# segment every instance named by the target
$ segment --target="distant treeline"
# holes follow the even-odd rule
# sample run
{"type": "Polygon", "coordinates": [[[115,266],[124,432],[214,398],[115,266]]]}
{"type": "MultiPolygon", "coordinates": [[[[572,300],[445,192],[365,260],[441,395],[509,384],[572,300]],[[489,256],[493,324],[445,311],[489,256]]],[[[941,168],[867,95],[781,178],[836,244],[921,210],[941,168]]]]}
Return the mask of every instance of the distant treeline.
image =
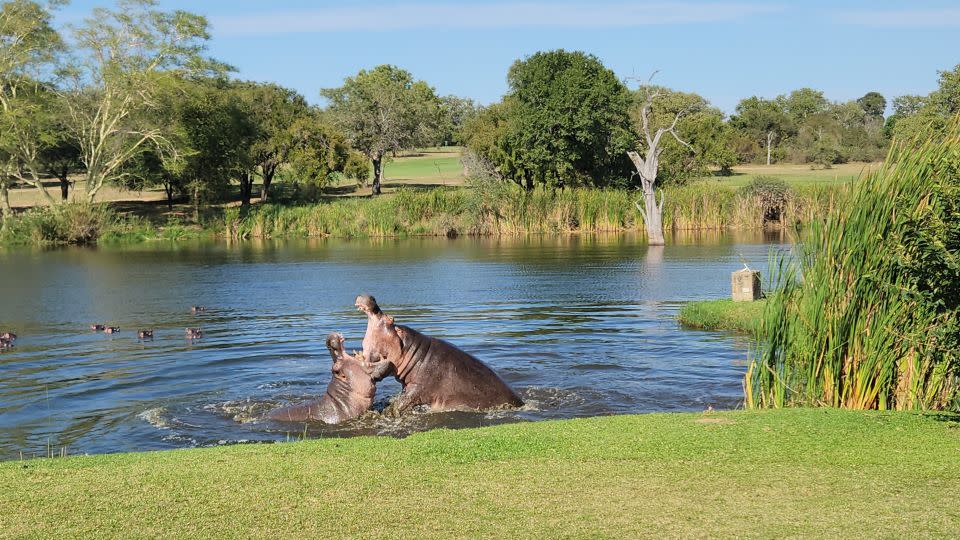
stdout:
{"type": "Polygon", "coordinates": [[[61,2],[10,0],[0,3],[0,207],[10,216],[9,188],[31,185],[51,204],[56,201],[46,185],[59,178],[60,199],[66,200],[75,181],[82,189],[82,200],[93,201],[105,185],[136,189],[163,187],[170,203],[185,196],[195,205],[236,199],[247,205],[256,194],[266,201],[275,178],[293,184],[300,200],[316,200],[329,181],[346,176],[364,184],[372,179],[374,195],[380,192],[384,160],[401,150],[424,146],[463,145],[469,175],[482,180],[513,182],[525,187],[636,187],[636,176],[625,153],[644,143],[637,105],[654,96],[649,122],[665,125],[677,121],[668,140],[662,141],[659,170],[662,184],[712,172],[727,172],[737,163],[790,161],[825,166],[851,160],[875,160],[884,156],[891,137],[942,125],[960,104],[960,66],[940,75],[940,88],[928,96],[902,96],[893,100],[895,114],[885,119],[886,99],[874,91],[853,102],[833,103],[817,90],[801,89],[773,99],[745,98],[730,119],[700,96],[642,83],[632,90],[593,56],[560,50],[540,53],[514,63],[508,74],[509,90],[501,102],[482,108],[467,98],[438,96],[432,87],[396,66],[382,65],[347,78],[341,87],[320,90],[327,106],[311,106],[300,93],[271,83],[239,81],[230,76],[232,68],[207,56],[207,20],[185,11],[161,11],[152,0],[127,0],[110,9],[97,7],[88,19],[64,33],[54,27],[51,13],[61,2]]]}

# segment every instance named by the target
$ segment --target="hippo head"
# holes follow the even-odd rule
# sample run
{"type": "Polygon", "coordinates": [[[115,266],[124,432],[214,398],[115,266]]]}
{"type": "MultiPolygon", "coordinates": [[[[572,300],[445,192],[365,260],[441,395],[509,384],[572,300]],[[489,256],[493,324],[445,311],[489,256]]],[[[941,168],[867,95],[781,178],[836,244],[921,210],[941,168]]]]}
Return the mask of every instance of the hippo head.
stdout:
{"type": "Polygon", "coordinates": [[[335,363],[343,353],[343,345],[345,340],[342,334],[335,332],[328,334],[326,341],[326,345],[335,363]]]}
{"type": "Polygon", "coordinates": [[[384,315],[378,305],[376,300],[373,296],[364,294],[365,295],[358,295],[355,301],[355,304],[358,310],[362,311],[368,315],[368,317],[378,317],[384,315]]]}
{"type": "Polygon", "coordinates": [[[356,306],[368,316],[368,328],[363,340],[364,353],[369,361],[377,361],[382,358],[396,364],[402,355],[403,343],[394,324],[394,320],[391,316],[384,314],[373,297],[368,295],[359,295],[356,300],[356,306]]]}

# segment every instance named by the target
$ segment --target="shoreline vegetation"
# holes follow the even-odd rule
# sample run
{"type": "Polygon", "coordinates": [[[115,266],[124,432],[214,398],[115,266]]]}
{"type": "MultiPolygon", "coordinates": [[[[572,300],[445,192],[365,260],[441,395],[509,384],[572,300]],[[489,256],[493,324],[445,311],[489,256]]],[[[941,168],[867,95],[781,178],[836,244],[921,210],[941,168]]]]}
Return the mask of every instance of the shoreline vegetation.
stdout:
{"type": "MultiPolygon", "coordinates": [[[[200,211],[149,215],[150,204],[124,205],[74,203],[28,209],[7,219],[0,234],[0,245],[54,245],[191,239],[201,237],[216,237],[229,239],[331,237],[349,238],[427,236],[501,236],[533,233],[614,232],[643,232],[642,216],[635,205],[639,194],[630,190],[581,188],[524,190],[506,183],[471,183],[465,186],[435,186],[401,185],[394,192],[376,197],[330,197],[315,203],[271,203],[246,206],[227,206],[200,211]]],[[[847,183],[791,185],[781,181],[760,178],[737,188],[715,181],[705,180],[664,189],[664,221],[667,232],[742,230],[802,226],[827,213],[850,191],[847,183]]]]}
{"type": "Polygon", "coordinates": [[[12,536],[75,537],[124,537],[134,531],[145,537],[274,536],[290,533],[313,537],[529,537],[611,536],[622,537],[665,536],[756,537],[817,535],[827,537],[862,536],[960,537],[960,514],[953,502],[960,480],[960,417],[948,414],[889,413],[805,408],[785,410],[642,414],[513,424],[460,430],[437,429],[403,438],[365,437],[0,462],[0,530],[12,536]]]}
{"type": "Polygon", "coordinates": [[[749,302],[735,302],[730,299],[717,299],[713,300],[692,301],[683,305],[678,314],[677,319],[682,325],[693,328],[711,331],[728,331],[759,336],[767,299],[749,302]]]}

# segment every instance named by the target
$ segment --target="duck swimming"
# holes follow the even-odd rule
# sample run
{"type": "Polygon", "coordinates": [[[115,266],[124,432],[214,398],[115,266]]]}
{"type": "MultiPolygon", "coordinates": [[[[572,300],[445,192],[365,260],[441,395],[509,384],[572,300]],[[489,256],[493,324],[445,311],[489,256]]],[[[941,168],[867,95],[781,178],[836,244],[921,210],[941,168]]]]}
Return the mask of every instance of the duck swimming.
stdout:
{"type": "Polygon", "coordinates": [[[185,332],[187,339],[195,339],[202,338],[203,334],[202,329],[198,328],[185,328],[185,332]]]}

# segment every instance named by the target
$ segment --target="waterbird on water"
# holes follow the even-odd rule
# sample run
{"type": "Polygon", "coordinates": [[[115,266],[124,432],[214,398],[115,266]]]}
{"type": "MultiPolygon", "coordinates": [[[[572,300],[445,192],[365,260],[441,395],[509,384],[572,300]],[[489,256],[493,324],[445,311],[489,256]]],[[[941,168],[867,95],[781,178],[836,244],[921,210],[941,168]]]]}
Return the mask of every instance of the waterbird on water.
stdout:
{"type": "Polygon", "coordinates": [[[198,306],[196,305],[191,307],[191,312],[195,314],[198,313],[205,312],[206,308],[203,306],[198,306]]]}
{"type": "Polygon", "coordinates": [[[13,347],[13,340],[3,339],[5,338],[0,337],[0,349],[8,349],[13,347]]]}
{"type": "Polygon", "coordinates": [[[203,331],[199,328],[186,328],[185,333],[188,339],[195,339],[203,337],[203,331]]]}
{"type": "Polygon", "coordinates": [[[93,324],[89,326],[92,331],[103,331],[107,328],[104,325],[100,324],[93,324]]]}
{"type": "Polygon", "coordinates": [[[0,339],[11,342],[15,341],[17,339],[17,335],[14,333],[9,331],[7,332],[0,333],[0,339]]]}
{"type": "Polygon", "coordinates": [[[119,327],[106,326],[103,330],[104,333],[109,334],[117,333],[121,330],[120,329],[119,327]]]}
{"type": "Polygon", "coordinates": [[[139,339],[144,340],[149,339],[153,339],[153,330],[150,330],[142,329],[138,331],[138,335],[139,339]]]}

